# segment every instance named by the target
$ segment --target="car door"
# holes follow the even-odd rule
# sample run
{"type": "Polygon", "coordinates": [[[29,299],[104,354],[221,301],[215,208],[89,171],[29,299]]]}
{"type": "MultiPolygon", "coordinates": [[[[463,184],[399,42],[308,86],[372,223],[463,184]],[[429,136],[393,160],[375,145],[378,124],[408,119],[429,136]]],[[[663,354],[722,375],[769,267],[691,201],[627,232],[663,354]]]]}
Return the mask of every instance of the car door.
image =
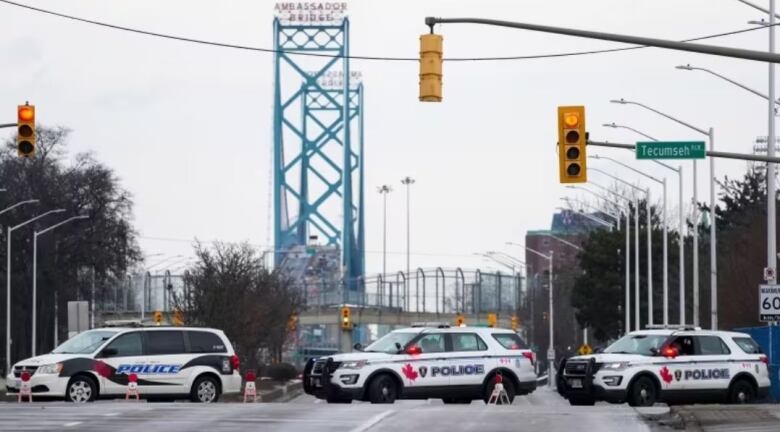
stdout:
{"type": "Polygon", "coordinates": [[[694,339],[692,335],[679,335],[670,337],[670,338],[661,350],[661,355],[666,357],[661,359],[656,364],[658,376],[662,387],[662,391],[669,391],[676,396],[680,396],[679,391],[683,391],[689,388],[689,381],[686,377],[690,376],[695,368],[696,354],[696,350],[694,346],[694,339]],[[676,348],[676,356],[672,357],[666,353],[669,348],[676,348]]]}
{"type": "Polygon", "coordinates": [[[144,332],[146,349],[144,374],[139,374],[139,379],[148,380],[148,392],[158,394],[182,394],[190,392],[187,384],[191,368],[182,368],[192,356],[187,352],[183,330],[151,330],[144,332]]]}
{"type": "Polygon", "coordinates": [[[447,367],[445,361],[447,355],[446,333],[424,333],[410,344],[397,365],[398,372],[410,394],[418,392],[425,392],[428,387],[449,386],[451,369],[447,367]],[[419,354],[407,354],[411,351],[413,352],[419,349],[419,354]]]}
{"type": "Polygon", "coordinates": [[[696,352],[695,360],[691,372],[686,372],[686,382],[689,390],[696,391],[701,391],[709,393],[716,390],[723,390],[728,388],[731,376],[729,359],[731,351],[722,339],[716,335],[699,335],[694,337],[694,345],[696,352]]]}
{"type": "Polygon", "coordinates": [[[121,394],[125,393],[127,386],[129,373],[133,373],[134,367],[137,371],[144,354],[142,333],[137,331],[122,334],[118,336],[107,345],[96,357],[95,370],[101,378],[101,392],[105,394],[121,394]]]}
{"type": "Polygon", "coordinates": [[[451,333],[450,336],[452,343],[452,356],[449,360],[449,364],[452,369],[450,376],[450,386],[472,386],[479,385],[481,386],[486,374],[496,366],[500,359],[492,357],[488,355],[488,347],[485,341],[477,334],[473,332],[465,332],[461,333],[451,333]]]}

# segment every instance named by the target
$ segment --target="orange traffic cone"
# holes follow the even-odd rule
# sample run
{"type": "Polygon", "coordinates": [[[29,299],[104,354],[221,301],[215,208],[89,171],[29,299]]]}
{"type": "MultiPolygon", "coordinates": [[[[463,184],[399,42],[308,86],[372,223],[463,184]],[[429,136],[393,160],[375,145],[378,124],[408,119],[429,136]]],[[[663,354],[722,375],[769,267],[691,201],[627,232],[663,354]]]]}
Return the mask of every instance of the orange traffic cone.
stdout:
{"type": "Polygon", "coordinates": [[[32,402],[32,393],[30,380],[31,376],[29,372],[25,370],[21,374],[20,379],[21,377],[21,383],[17,401],[20,403],[25,395],[27,396],[29,402],[32,402]]]}

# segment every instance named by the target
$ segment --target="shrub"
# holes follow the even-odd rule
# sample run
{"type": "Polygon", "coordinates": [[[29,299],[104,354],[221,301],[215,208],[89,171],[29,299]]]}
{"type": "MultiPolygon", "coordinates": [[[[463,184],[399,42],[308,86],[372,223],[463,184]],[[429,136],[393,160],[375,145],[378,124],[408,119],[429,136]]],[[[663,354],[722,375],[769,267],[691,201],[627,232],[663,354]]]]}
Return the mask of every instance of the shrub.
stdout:
{"type": "Polygon", "coordinates": [[[268,365],[265,369],[264,374],[274,380],[279,381],[287,381],[296,378],[298,374],[297,370],[294,365],[287,363],[280,363],[276,364],[268,365]]]}

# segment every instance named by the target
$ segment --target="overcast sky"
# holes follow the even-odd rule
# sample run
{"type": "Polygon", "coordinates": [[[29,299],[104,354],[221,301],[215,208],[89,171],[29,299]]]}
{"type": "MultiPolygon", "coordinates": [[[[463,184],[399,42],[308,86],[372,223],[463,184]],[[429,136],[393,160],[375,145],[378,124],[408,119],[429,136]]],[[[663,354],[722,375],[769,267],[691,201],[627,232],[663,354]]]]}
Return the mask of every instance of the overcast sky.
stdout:
{"type": "MultiPolygon", "coordinates": [[[[709,68],[765,93],[767,88],[767,64],[655,49],[532,61],[445,63],[443,104],[418,103],[418,65],[414,62],[353,61],[352,68],[362,71],[366,92],[367,271],[381,270],[381,199],[375,187],[387,182],[395,188],[388,201],[389,271],[405,267],[405,201],[400,179],[408,174],[417,180],[412,190],[412,267],[489,266],[471,253],[506,249],[505,241],[522,241],[527,230],[547,228],[561,196],[575,195],[558,184],[556,141],[556,105],[585,104],[591,138],[630,143],[637,138],[633,133],[601,127],[606,121],[627,124],[662,139],[701,139],[696,133],[637,107],[609,104],[611,98],[635,99],[681,118],[701,128],[715,127],[717,150],[750,153],[756,136],[767,134],[767,102],[704,73],[676,70],[673,66],[686,63],[709,68]]],[[[192,255],[191,239],[251,242],[260,245],[272,245],[271,167],[273,83],[271,54],[190,44],[102,28],[37,13],[0,3],[0,25],[3,29],[0,98],[11,122],[16,104],[28,100],[37,106],[38,123],[72,127],[71,151],[90,151],[114,170],[135,199],[135,222],[145,254],[192,255]]],[[[679,40],[752,27],[747,21],[766,17],[736,0],[384,0],[350,0],[351,52],[356,55],[417,57],[419,34],[426,32],[424,16],[493,18],[679,40]]],[[[273,0],[19,0],[30,5],[120,25],[196,38],[272,48],[273,0]]],[[[484,26],[448,25],[436,28],[444,37],[445,57],[530,55],[616,47],[620,44],[484,26]]],[[[609,155],[658,176],[669,175],[670,212],[677,212],[676,175],[647,161],[635,162],[630,151],[589,149],[590,153],[609,155]]],[[[768,30],[712,39],[706,43],[766,51],[768,30]]],[[[746,168],[745,162],[717,160],[716,175],[740,176],[746,168]]],[[[606,162],[590,163],[643,186],[648,182],[606,162]]],[[[708,198],[708,163],[699,163],[700,200],[708,198]]],[[[691,196],[691,162],[685,163],[685,197],[691,196]]],[[[590,179],[606,185],[612,182],[595,174],[590,179]]],[[[660,188],[653,184],[653,194],[660,198],[660,188]]]]}

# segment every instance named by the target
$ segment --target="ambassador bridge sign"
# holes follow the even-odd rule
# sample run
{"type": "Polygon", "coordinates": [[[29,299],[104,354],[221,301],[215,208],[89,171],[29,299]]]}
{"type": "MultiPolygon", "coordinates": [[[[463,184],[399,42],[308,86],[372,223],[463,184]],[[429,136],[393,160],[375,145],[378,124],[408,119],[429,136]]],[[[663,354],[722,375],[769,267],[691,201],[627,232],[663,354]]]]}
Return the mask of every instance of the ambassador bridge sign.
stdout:
{"type": "Polygon", "coordinates": [[[347,16],[347,2],[277,2],[274,7],[275,15],[278,19],[286,23],[293,24],[309,24],[313,25],[322,24],[338,24],[347,16]]]}

